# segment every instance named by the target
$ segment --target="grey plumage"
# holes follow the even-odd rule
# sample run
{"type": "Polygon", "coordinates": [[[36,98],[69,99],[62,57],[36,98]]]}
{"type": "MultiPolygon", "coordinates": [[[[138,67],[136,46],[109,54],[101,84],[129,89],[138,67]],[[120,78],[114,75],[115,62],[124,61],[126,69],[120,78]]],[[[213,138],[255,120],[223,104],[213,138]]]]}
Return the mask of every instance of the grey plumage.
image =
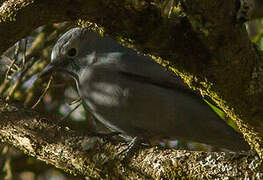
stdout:
{"type": "Polygon", "coordinates": [[[41,74],[46,74],[53,71],[61,71],[71,75],[76,81],[77,87],[86,109],[92,113],[96,118],[111,130],[121,132],[126,139],[137,137],[147,140],[176,139],[180,139],[199,142],[222,148],[236,151],[249,149],[249,147],[240,134],[230,127],[203,101],[201,96],[194,92],[185,85],[180,78],[167,71],[148,57],[139,55],[134,51],[120,45],[115,41],[108,37],[101,37],[94,33],[82,28],[74,28],[65,33],[57,42],[52,51],[51,63],[45,69],[41,74]]]}

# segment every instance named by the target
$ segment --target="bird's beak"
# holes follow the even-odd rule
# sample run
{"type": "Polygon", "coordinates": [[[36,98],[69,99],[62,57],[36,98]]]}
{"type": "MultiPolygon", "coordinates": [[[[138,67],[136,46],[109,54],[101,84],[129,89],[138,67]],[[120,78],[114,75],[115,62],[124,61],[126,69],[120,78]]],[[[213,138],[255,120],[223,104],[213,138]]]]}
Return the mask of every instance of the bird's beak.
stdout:
{"type": "Polygon", "coordinates": [[[51,64],[49,64],[42,70],[44,71],[40,72],[38,77],[41,78],[42,78],[48,75],[52,74],[53,70],[54,72],[55,66],[51,64]]]}

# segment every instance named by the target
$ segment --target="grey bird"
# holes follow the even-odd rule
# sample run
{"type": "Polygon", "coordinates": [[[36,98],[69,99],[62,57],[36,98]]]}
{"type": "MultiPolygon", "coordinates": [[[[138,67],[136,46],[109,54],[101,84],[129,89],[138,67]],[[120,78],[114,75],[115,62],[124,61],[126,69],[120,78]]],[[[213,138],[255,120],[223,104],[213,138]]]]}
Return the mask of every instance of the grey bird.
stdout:
{"type": "Polygon", "coordinates": [[[148,142],[153,140],[158,141],[165,139],[172,140],[174,139],[198,142],[208,144],[216,147],[228,149],[234,151],[248,150],[249,146],[244,140],[241,134],[226,124],[226,122],[219,117],[198,94],[186,86],[180,78],[165,69],[160,65],[154,62],[150,57],[139,55],[133,50],[122,46],[109,37],[101,37],[96,33],[83,28],[73,28],[60,37],[52,50],[51,59],[51,63],[42,71],[41,76],[54,72],[62,72],[67,74],[75,79],[78,91],[86,110],[113,132],[120,132],[123,137],[128,140],[142,139],[148,142]]]}

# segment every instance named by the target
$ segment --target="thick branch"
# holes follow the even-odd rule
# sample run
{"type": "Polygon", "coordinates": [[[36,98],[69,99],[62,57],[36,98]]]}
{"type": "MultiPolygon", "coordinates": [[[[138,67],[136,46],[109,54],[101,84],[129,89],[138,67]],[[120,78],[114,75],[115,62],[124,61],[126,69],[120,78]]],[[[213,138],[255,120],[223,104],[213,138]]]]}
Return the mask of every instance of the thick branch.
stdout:
{"type": "Polygon", "coordinates": [[[45,118],[33,111],[28,109],[22,108],[14,104],[5,104],[2,100],[0,103],[0,135],[1,139],[12,144],[27,154],[71,173],[101,179],[108,177],[115,179],[130,179],[134,178],[143,179],[173,179],[177,177],[196,178],[218,178],[229,177],[238,178],[246,176],[251,177],[255,177],[259,175],[261,171],[259,167],[262,161],[256,156],[233,153],[217,153],[182,151],[178,151],[171,149],[162,149],[155,147],[142,150],[131,159],[130,163],[122,164],[121,159],[117,154],[124,148],[112,141],[86,135],[80,135],[66,127],[60,127],[55,122],[45,118]]]}

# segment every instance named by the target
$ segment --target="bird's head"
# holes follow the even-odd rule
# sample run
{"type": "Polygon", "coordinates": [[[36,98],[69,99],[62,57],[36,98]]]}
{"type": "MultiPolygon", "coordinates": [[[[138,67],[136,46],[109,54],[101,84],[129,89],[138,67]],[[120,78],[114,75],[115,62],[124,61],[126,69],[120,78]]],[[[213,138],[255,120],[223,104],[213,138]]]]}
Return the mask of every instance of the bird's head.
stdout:
{"type": "Polygon", "coordinates": [[[39,76],[42,77],[57,71],[66,73],[70,75],[75,79],[78,79],[78,74],[82,69],[91,64],[95,57],[96,49],[94,49],[98,36],[97,34],[86,29],[82,28],[73,28],[65,33],[65,34],[61,36],[55,45],[52,50],[51,57],[51,63],[45,67],[45,69],[41,72],[39,76]]]}

